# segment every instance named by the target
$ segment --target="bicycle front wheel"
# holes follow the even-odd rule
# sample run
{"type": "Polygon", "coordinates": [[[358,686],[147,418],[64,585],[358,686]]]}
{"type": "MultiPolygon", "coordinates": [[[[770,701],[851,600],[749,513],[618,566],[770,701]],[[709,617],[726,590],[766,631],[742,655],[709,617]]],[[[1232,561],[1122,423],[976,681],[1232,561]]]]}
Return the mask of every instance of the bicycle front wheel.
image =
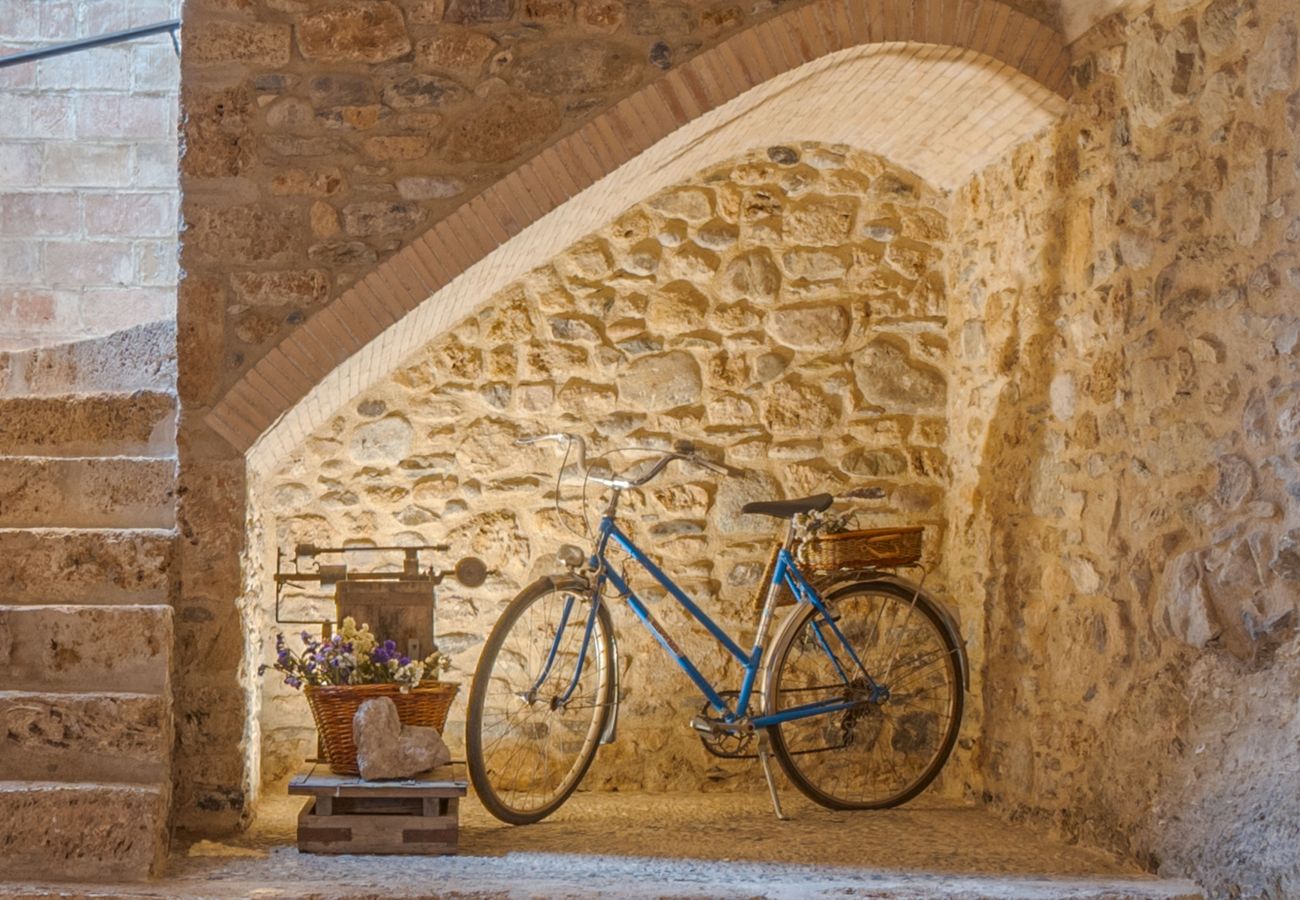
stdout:
{"type": "Polygon", "coordinates": [[[847,710],[788,721],[768,729],[774,754],[792,783],[811,800],[831,809],[882,809],[899,805],[918,795],[938,774],[955,744],[963,708],[961,652],[932,601],[915,589],[889,581],[855,583],[831,593],[823,600],[836,626],[872,678],[889,692],[887,700],[869,703],[870,687],[823,616],[812,606],[803,607],[778,638],[767,683],[769,713],[826,700],[857,701],[847,710]]]}
{"type": "Polygon", "coordinates": [[[607,608],[598,607],[591,629],[591,590],[577,579],[543,578],[521,592],[509,605],[488,638],[474,675],[467,717],[466,751],[469,772],[477,797],[495,817],[512,824],[534,824],[557,810],[577,787],[592,762],[611,709],[615,680],[612,670],[612,629],[607,608]]]}

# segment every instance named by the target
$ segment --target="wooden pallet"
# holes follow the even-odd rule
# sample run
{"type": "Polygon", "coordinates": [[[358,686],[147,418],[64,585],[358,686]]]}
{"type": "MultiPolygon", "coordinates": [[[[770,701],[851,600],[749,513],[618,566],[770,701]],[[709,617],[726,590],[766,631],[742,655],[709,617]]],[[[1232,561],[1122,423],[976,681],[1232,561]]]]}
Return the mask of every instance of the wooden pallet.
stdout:
{"type": "Polygon", "coordinates": [[[296,775],[289,783],[288,793],[310,796],[298,819],[298,847],[301,852],[325,854],[405,854],[446,855],[458,853],[458,800],[468,792],[463,765],[453,764],[411,778],[393,781],[365,781],[355,776],[335,775],[322,763],[296,775]]]}

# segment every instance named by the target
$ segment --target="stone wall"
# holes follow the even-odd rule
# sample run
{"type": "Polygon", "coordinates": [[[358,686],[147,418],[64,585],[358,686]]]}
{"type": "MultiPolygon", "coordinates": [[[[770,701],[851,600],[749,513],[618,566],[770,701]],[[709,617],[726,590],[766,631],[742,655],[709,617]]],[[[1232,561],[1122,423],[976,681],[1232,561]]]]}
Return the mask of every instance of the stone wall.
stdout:
{"type": "Polygon", "coordinates": [[[954,198],[950,333],[956,362],[949,404],[968,409],[973,421],[951,426],[984,448],[977,467],[953,475],[981,508],[971,554],[949,554],[954,590],[981,590],[988,611],[983,768],[989,798],[1011,816],[1046,822],[1067,835],[1110,843],[1160,870],[1197,877],[1213,896],[1291,897],[1300,890],[1297,856],[1300,653],[1295,630],[1297,601],[1296,343],[1300,330],[1300,202],[1296,147],[1300,115],[1296,9],[1286,2],[1162,2],[1140,14],[1108,20],[1078,45],[1077,94],[1060,128],[974,180],[954,198]]]}
{"type": "MultiPolygon", "coordinates": [[[[0,301],[0,350],[11,350],[97,336],[176,315],[178,185],[176,124],[180,66],[170,39],[165,35],[66,55],[0,70],[0,301]]],[[[57,0],[0,0],[0,55],[154,23],[177,17],[178,0],[103,0],[91,4],[57,0]]]]}
{"type": "MultiPolygon", "coordinates": [[[[549,264],[486,302],[481,312],[434,342],[328,422],[253,495],[275,544],[451,543],[447,562],[471,553],[486,559],[494,575],[485,587],[469,592],[448,582],[439,601],[440,640],[453,659],[449,677],[467,684],[487,633],[512,596],[538,575],[555,571],[554,552],[562,542],[582,542],[581,480],[570,470],[556,506],[555,478],[563,459],[553,446],[515,447],[518,437],[562,430],[585,434],[596,454],[628,446],[664,447],[682,437],[751,474],[731,481],[679,466],[625,499],[622,520],[631,534],[732,633],[753,638],[755,592],[779,523],[737,514],[744,501],[830,491],[844,498],[865,526],[908,523],[929,525],[930,584],[943,593],[941,502],[947,477],[945,305],[941,268],[946,232],[945,200],[902,170],[848,148],[807,145],[760,150],[641,203],[549,264]]],[[[757,783],[754,765],[721,762],[705,754],[687,723],[701,702],[686,678],[674,678],[653,641],[618,604],[623,701],[619,740],[600,752],[590,784],[623,789],[692,789],[757,783]]],[[[264,779],[283,779],[315,741],[303,699],[267,675],[261,718],[264,779]]],[[[677,608],[665,602],[655,612],[706,674],[725,682],[739,677],[715,643],[677,608]]],[[[957,762],[944,780],[951,795],[970,794],[969,773],[957,762]]],[[[455,747],[463,739],[463,695],[447,727],[455,747]]],[[[324,606],[303,598],[286,604],[292,615],[324,606]]],[[[646,454],[617,454],[607,460],[621,470],[646,454]]],[[[644,576],[632,582],[652,599],[662,593],[644,576]]],[[[590,522],[599,517],[599,494],[588,489],[590,522]]],[[[375,553],[362,567],[384,564],[375,553]]]]}
{"type": "MultiPolygon", "coordinates": [[[[204,416],[229,387],[278,341],[396,250],[545,145],[690,56],[795,4],[589,0],[190,0],[184,6],[183,109],[183,242],[178,328],[180,483],[178,514],[183,540],[179,555],[177,805],[180,824],[214,831],[234,826],[248,814],[248,794],[257,780],[245,762],[257,742],[258,718],[246,702],[252,670],[233,663],[243,627],[236,602],[257,565],[242,566],[248,531],[244,458],[204,424],[204,416]]],[[[1018,0],[1010,5],[1042,20],[1056,21],[1056,6],[1043,0],[1018,0]]]]}

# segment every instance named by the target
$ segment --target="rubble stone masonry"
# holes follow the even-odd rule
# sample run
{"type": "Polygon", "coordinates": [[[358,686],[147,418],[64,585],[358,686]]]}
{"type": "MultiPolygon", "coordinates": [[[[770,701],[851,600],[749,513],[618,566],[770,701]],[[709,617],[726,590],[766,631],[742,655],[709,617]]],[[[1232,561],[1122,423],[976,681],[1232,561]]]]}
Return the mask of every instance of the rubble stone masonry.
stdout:
{"type": "Polygon", "coordinates": [[[1293,787],[1300,760],[1300,645],[1296,631],[1300,602],[1296,349],[1300,326],[1300,77],[1297,67],[1297,10],[1293,2],[1168,2],[1102,23],[1076,45],[1075,96],[1060,126],[975,178],[953,197],[949,261],[950,417],[950,580],[954,593],[986,603],[984,727],[980,767],[990,800],[1010,815],[1131,852],[1155,870],[1197,877],[1211,896],[1294,896],[1299,890],[1300,799],[1293,787]]]}

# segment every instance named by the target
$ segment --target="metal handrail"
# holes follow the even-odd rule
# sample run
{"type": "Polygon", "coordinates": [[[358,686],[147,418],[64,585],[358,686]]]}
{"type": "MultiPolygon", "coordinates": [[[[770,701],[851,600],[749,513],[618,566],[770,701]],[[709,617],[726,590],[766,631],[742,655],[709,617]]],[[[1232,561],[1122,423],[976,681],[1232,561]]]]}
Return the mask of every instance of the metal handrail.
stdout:
{"type": "Polygon", "coordinates": [[[49,46],[17,53],[0,58],[0,68],[37,61],[46,58],[168,32],[178,50],[175,33],[181,28],[181,22],[178,18],[155,24],[49,46]]]}

